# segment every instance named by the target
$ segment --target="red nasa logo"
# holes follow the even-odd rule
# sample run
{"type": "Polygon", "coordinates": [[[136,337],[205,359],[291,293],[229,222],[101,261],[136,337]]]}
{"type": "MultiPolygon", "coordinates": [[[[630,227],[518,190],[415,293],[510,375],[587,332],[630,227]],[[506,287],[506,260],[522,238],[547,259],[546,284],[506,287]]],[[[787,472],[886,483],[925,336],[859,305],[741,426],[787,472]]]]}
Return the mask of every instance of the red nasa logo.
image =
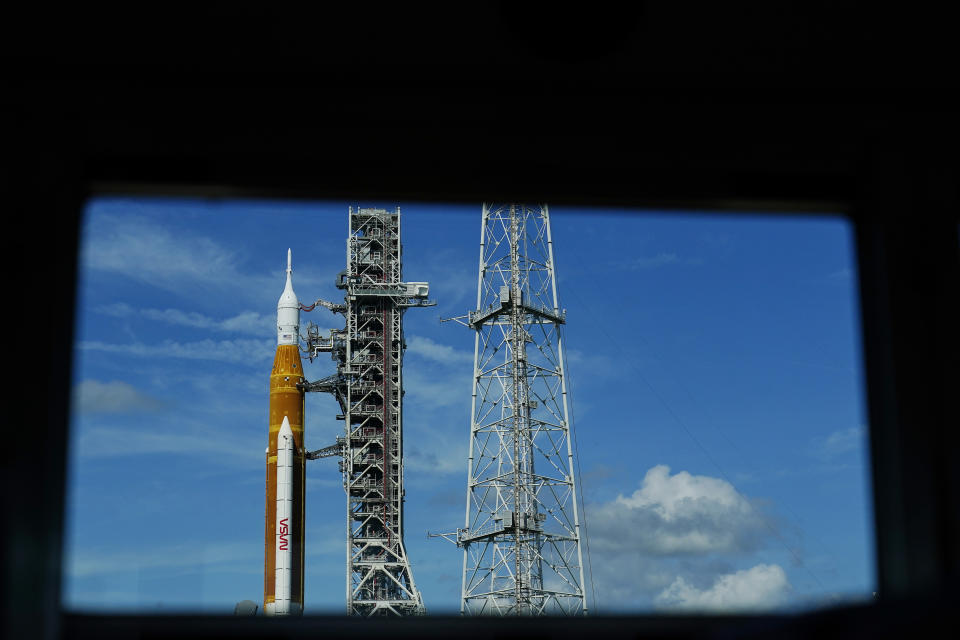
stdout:
{"type": "Polygon", "coordinates": [[[288,529],[287,518],[282,518],[279,523],[279,529],[278,533],[279,543],[278,549],[283,551],[288,550],[288,529]]]}

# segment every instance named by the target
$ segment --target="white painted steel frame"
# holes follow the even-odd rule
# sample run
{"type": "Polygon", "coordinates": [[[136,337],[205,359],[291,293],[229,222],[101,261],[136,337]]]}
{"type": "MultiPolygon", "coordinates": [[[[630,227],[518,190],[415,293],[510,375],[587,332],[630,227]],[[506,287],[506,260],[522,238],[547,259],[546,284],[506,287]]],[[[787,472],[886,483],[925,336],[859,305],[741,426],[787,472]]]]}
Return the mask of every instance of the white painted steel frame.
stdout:
{"type": "Polygon", "coordinates": [[[339,371],[344,382],[344,414],[346,434],[342,466],[346,493],[346,598],[348,615],[421,615],[424,611],[421,593],[417,590],[403,541],[402,382],[403,335],[401,315],[410,302],[396,292],[406,290],[402,278],[399,207],[394,213],[380,209],[349,209],[349,234],[347,243],[346,326],[345,350],[339,371]]]}
{"type": "Polygon", "coordinates": [[[558,301],[548,206],[483,205],[477,310],[469,314],[465,323],[476,330],[465,525],[457,534],[457,543],[464,548],[461,612],[468,615],[582,615],[587,613],[572,444],[570,437],[561,327],[565,320],[558,301]]]}

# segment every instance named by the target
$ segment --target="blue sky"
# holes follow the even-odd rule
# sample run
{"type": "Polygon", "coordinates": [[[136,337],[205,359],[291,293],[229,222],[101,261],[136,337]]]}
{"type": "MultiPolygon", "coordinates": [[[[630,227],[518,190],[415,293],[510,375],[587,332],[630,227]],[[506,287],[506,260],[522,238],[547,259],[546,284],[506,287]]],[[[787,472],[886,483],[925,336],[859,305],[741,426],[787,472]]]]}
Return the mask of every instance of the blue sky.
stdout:
{"type": "MultiPolygon", "coordinates": [[[[846,222],[831,218],[698,215],[550,207],[559,292],[568,319],[565,336],[594,587],[598,611],[758,610],[806,608],[866,597],[874,589],[873,534],[852,238],[846,222]]],[[[294,286],[302,302],[342,299],[333,278],[344,267],[348,204],[110,198],[90,201],[85,217],[78,298],[63,592],[64,606],[77,610],[201,611],[231,613],[236,601],[262,598],[264,469],[269,373],[275,346],[275,305],[283,288],[286,248],[293,248],[294,286]]],[[[406,545],[428,612],[447,613],[458,609],[462,553],[449,543],[425,535],[463,526],[473,343],[471,330],[438,319],[463,314],[475,304],[481,206],[361,202],[362,206],[402,207],[405,280],[429,282],[438,307],[410,310],[405,320],[406,545]]],[[[344,611],[345,499],[334,460],[308,462],[306,610],[317,613],[344,611]]],[[[342,429],[333,398],[314,393],[307,397],[307,447],[326,447],[342,429]]],[[[342,326],[342,319],[321,308],[301,318],[325,328],[342,326]]],[[[331,374],[335,364],[325,356],[305,366],[309,380],[331,374]]]]}

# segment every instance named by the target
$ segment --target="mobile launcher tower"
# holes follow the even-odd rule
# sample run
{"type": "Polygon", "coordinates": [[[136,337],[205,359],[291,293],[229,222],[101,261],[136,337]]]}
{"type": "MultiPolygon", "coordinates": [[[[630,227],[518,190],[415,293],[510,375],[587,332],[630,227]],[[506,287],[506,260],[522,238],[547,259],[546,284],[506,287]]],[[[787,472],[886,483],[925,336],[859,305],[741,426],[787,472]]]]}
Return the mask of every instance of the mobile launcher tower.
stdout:
{"type": "Polygon", "coordinates": [[[465,526],[454,533],[440,535],[464,549],[461,612],[467,615],[585,615],[587,610],[567,395],[561,327],[565,322],[565,312],[559,308],[548,206],[483,205],[477,309],[455,320],[476,331],[465,526]]]}
{"type": "Polygon", "coordinates": [[[403,489],[402,404],[403,395],[402,362],[405,348],[402,320],[406,308],[432,306],[427,282],[403,282],[400,234],[400,211],[350,207],[347,246],[347,269],[338,275],[336,286],[346,292],[343,305],[320,300],[301,310],[309,311],[318,305],[344,315],[347,323],[343,330],[332,330],[329,337],[322,337],[312,324],[307,327],[307,347],[310,358],[327,351],[338,364],[336,373],[319,381],[303,384],[304,390],[332,393],[342,409],[337,418],[345,421],[345,434],[332,446],[306,454],[309,459],[342,455],[340,464],[346,495],[347,548],[346,575],[347,615],[369,616],[416,615],[424,613],[422,598],[415,584],[403,537],[403,489]]]}

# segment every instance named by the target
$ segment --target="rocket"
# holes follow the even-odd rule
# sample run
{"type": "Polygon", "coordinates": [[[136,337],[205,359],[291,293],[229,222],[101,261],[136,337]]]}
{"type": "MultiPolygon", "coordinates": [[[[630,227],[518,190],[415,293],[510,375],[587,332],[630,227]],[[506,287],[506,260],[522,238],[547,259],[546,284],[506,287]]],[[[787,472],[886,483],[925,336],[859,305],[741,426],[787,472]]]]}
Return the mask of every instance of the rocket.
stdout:
{"type": "Polygon", "coordinates": [[[301,615],[303,608],[304,578],[304,537],[305,459],[303,428],[304,422],[304,393],[297,385],[304,381],[298,342],[300,305],[292,285],[291,252],[288,248],[285,288],[278,302],[277,315],[277,347],[270,380],[268,445],[266,451],[265,552],[264,577],[264,614],[270,616],[301,615]]]}

